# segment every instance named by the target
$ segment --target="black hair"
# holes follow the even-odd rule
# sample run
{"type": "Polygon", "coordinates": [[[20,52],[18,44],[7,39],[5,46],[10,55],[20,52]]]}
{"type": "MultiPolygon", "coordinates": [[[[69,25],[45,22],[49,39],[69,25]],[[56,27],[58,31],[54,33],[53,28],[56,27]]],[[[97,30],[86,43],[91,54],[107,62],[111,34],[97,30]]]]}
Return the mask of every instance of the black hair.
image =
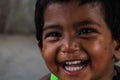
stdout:
{"type": "Polygon", "coordinates": [[[81,5],[88,3],[96,3],[96,2],[101,4],[101,11],[103,14],[105,22],[106,20],[107,25],[110,30],[112,34],[113,39],[117,40],[120,44],[120,1],[118,0],[37,0],[35,11],[35,18],[36,32],[36,36],[38,41],[39,41],[41,47],[42,45],[42,32],[43,34],[42,30],[44,25],[44,12],[47,6],[52,3],[63,3],[67,2],[65,3],[72,1],[77,1],[81,3],[79,4],[83,4],[81,5]]]}

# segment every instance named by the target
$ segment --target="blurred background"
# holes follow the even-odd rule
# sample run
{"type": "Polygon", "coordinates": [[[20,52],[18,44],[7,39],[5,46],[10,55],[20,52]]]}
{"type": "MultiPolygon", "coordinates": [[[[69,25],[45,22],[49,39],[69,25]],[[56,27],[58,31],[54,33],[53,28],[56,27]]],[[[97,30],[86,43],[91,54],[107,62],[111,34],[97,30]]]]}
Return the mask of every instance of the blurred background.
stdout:
{"type": "Polygon", "coordinates": [[[40,54],[39,47],[38,49],[37,43],[38,43],[35,38],[35,33],[34,16],[34,12],[35,4],[36,0],[0,0],[0,80],[39,80],[41,76],[42,76],[49,72],[46,67],[44,62],[40,54]]]}

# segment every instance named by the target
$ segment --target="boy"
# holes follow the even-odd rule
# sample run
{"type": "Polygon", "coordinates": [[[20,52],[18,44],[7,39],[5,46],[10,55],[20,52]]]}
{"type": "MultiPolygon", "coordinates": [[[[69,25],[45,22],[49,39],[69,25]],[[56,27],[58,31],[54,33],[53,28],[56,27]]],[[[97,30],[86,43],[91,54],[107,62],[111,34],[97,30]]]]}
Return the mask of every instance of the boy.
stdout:
{"type": "Polygon", "coordinates": [[[54,74],[50,74],[42,78],[41,80],[52,80],[53,77],[57,76],[59,80],[120,80],[119,73],[120,75],[118,68],[115,67],[114,62],[119,60],[120,58],[120,11],[119,0],[38,0],[36,5],[35,18],[37,34],[37,38],[39,42],[39,46],[42,52],[42,55],[44,59],[49,70],[54,74]]]}

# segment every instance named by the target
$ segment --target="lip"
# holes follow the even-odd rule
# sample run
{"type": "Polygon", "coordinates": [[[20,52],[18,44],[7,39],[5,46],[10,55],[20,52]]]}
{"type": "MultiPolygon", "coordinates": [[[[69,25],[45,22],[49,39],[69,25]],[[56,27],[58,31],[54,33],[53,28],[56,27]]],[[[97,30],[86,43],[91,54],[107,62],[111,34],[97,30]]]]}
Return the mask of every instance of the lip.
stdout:
{"type": "Polygon", "coordinates": [[[76,76],[81,74],[84,73],[89,65],[89,63],[87,61],[86,64],[83,65],[81,62],[81,60],[74,60],[72,61],[68,61],[64,62],[64,65],[62,63],[62,66],[60,66],[60,70],[66,75],[71,76],[76,76]],[[66,62],[68,64],[65,65],[66,62]]]}

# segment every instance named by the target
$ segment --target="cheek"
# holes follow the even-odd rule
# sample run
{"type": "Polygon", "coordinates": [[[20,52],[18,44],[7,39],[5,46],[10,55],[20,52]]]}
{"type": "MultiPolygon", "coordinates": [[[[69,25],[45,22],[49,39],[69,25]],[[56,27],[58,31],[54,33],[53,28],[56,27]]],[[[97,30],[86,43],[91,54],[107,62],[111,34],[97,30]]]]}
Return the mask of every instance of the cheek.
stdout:
{"type": "Polygon", "coordinates": [[[90,55],[91,65],[92,70],[93,68],[94,73],[105,71],[108,67],[109,65],[110,67],[113,62],[113,58],[112,47],[111,46],[113,45],[110,45],[110,42],[104,41],[98,41],[93,43],[91,44],[93,45],[89,45],[88,52],[89,57],[90,55]]]}
{"type": "Polygon", "coordinates": [[[46,62],[49,62],[54,60],[55,56],[54,47],[48,44],[46,44],[44,43],[42,51],[43,58],[44,58],[46,62]]]}
{"type": "Polygon", "coordinates": [[[92,45],[94,47],[90,50],[93,51],[93,56],[99,57],[98,58],[98,59],[101,58],[106,58],[106,59],[112,56],[113,54],[112,53],[112,49],[110,43],[109,43],[105,41],[99,41],[101,42],[97,42],[92,45]]]}
{"type": "Polygon", "coordinates": [[[44,43],[42,51],[42,55],[44,59],[47,66],[51,72],[56,73],[57,69],[56,62],[56,46],[50,45],[51,44],[46,44],[44,43]]]}

